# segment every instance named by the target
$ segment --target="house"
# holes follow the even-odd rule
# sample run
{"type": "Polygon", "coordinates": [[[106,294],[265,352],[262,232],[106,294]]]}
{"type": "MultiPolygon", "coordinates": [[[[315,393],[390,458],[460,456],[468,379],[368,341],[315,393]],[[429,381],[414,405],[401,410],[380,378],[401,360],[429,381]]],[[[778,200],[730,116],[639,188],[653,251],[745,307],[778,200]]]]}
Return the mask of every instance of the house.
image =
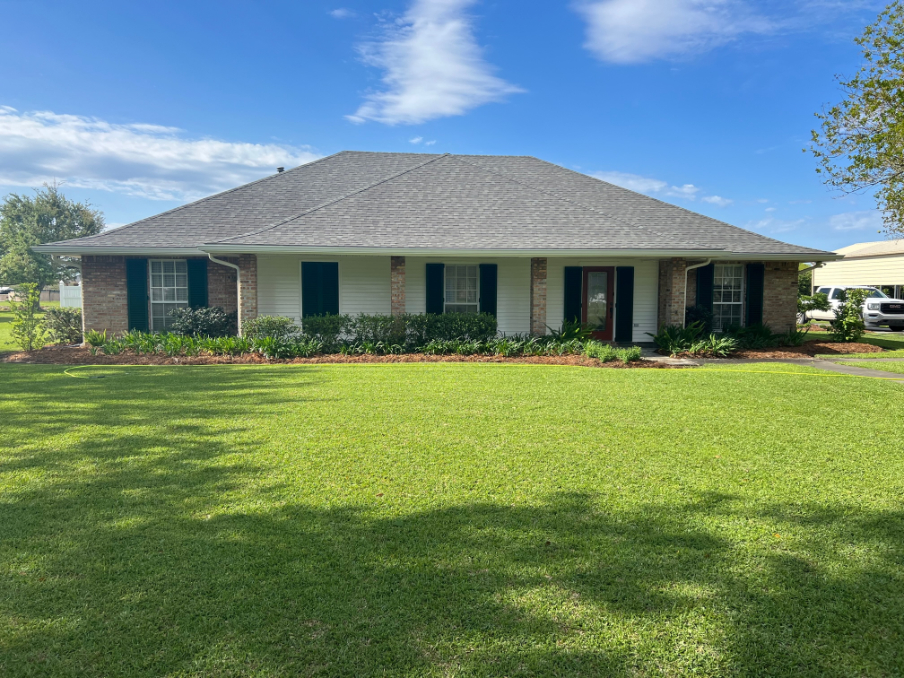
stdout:
{"type": "Polygon", "coordinates": [[[599,339],[638,343],[664,324],[684,324],[686,305],[711,307],[717,325],[765,323],[778,332],[795,326],[798,262],[833,260],[838,255],[781,242],[531,157],[357,152],[342,152],[101,234],[35,247],[40,252],[81,257],[84,327],[118,333],[129,329],[166,330],[171,310],[181,306],[219,306],[239,312],[240,323],[260,315],[283,315],[299,320],[316,314],[486,312],[496,315],[500,332],[542,334],[572,318],[592,324],[599,339]]]}
{"type": "Polygon", "coordinates": [[[844,257],[840,260],[829,262],[813,270],[813,281],[814,289],[823,286],[840,286],[865,285],[878,288],[891,297],[901,299],[904,292],[904,239],[859,243],[834,251],[839,255],[844,257]]]}

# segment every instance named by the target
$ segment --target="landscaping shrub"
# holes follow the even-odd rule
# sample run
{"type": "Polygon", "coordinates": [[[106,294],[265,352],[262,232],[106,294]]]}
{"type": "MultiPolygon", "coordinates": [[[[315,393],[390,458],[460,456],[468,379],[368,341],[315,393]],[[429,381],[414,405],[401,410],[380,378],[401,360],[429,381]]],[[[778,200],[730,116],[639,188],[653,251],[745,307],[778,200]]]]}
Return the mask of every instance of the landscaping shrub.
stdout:
{"type": "Polygon", "coordinates": [[[348,338],[351,333],[350,328],[353,321],[352,317],[348,315],[321,315],[308,317],[302,320],[301,332],[305,337],[321,342],[327,352],[333,352],[340,349],[343,338],[348,338]]]}
{"type": "Polygon", "coordinates": [[[583,342],[590,340],[592,336],[593,328],[578,321],[566,321],[562,323],[561,329],[557,331],[552,328],[547,326],[551,333],[552,339],[557,342],[566,342],[576,340],[583,342]]]}
{"type": "Polygon", "coordinates": [[[11,337],[24,351],[31,351],[43,347],[46,339],[46,333],[43,322],[38,316],[40,295],[40,291],[37,285],[33,283],[28,283],[20,286],[17,295],[20,299],[24,297],[23,301],[10,301],[14,316],[12,322],[11,337]]]}
{"type": "Polygon", "coordinates": [[[244,336],[252,340],[267,338],[272,338],[287,341],[292,340],[300,334],[300,329],[291,318],[279,316],[261,316],[243,323],[243,332],[244,336]]]}
{"type": "Polygon", "coordinates": [[[697,321],[685,327],[678,325],[664,325],[656,334],[647,333],[653,340],[659,350],[664,351],[671,355],[689,351],[699,340],[704,328],[703,323],[697,321]]]}
{"type": "Polygon", "coordinates": [[[621,348],[616,349],[616,357],[622,362],[626,364],[631,362],[635,362],[641,360],[642,351],[640,347],[632,346],[633,347],[621,348]]]}
{"type": "Polygon", "coordinates": [[[102,332],[95,330],[91,330],[84,334],[84,339],[86,343],[93,347],[99,347],[104,345],[108,341],[106,329],[102,332]]]}
{"type": "Polygon", "coordinates": [[[835,311],[835,319],[831,321],[831,332],[833,340],[845,342],[854,342],[859,341],[865,330],[865,325],[862,315],[863,304],[868,295],[868,290],[854,288],[842,292],[842,303],[835,311]]]}
{"type": "Polygon", "coordinates": [[[615,359],[617,355],[615,347],[599,341],[592,340],[584,343],[584,352],[588,357],[597,359],[603,362],[607,362],[615,359]]]}
{"type": "Polygon", "coordinates": [[[200,336],[219,337],[237,334],[237,312],[231,312],[227,313],[222,307],[214,307],[210,308],[179,308],[171,311],[169,315],[173,318],[172,331],[176,334],[196,337],[200,336]]]}
{"type": "Polygon", "coordinates": [[[81,310],[77,308],[51,308],[46,311],[44,318],[44,324],[50,335],[52,341],[56,343],[76,344],[82,342],[82,319],[81,310]]]}
{"type": "Polygon", "coordinates": [[[725,328],[724,334],[735,339],[738,347],[742,349],[760,349],[771,348],[780,345],[783,336],[774,334],[768,326],[761,324],[743,326],[733,325],[725,328]]]}

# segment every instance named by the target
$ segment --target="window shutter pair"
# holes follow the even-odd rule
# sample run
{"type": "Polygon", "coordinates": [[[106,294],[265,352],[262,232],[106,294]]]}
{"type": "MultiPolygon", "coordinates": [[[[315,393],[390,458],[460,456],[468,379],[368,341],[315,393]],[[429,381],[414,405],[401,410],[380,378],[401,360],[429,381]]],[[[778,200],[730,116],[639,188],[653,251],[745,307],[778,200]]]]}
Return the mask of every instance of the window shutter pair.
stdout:
{"type": "MultiPolygon", "coordinates": [[[[127,317],[129,330],[148,331],[150,326],[149,319],[149,294],[148,259],[144,258],[125,259],[126,269],[127,317]]],[[[207,259],[187,259],[186,263],[187,267],[188,305],[192,308],[202,308],[208,306],[208,298],[207,259]]]]}
{"type": "MultiPolygon", "coordinates": [[[[445,265],[441,263],[427,263],[426,268],[426,314],[443,314],[445,305],[445,265]]],[[[497,303],[498,295],[498,266],[494,264],[479,264],[480,291],[478,312],[491,314],[496,318],[498,311],[497,303]]]]}
{"type": "Polygon", "coordinates": [[[320,315],[339,315],[339,295],[338,262],[302,262],[302,318],[320,315]]]}

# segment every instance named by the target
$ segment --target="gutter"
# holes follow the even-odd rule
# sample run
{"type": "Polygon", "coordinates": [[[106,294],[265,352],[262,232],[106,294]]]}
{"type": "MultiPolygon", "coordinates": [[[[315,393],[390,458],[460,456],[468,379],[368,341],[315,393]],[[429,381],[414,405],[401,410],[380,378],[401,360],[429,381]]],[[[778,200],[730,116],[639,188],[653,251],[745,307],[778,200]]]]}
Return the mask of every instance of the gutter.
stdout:
{"type": "Polygon", "coordinates": [[[242,327],[242,313],[241,290],[241,271],[239,266],[230,262],[218,259],[213,256],[213,254],[208,253],[208,257],[212,262],[232,268],[236,271],[237,277],[237,332],[239,337],[243,336],[242,327]]]}
{"type": "Polygon", "coordinates": [[[687,273],[692,270],[703,267],[709,265],[712,261],[711,257],[701,263],[686,267],[685,276],[685,282],[683,300],[683,306],[686,310],[687,306],[687,273]]]}

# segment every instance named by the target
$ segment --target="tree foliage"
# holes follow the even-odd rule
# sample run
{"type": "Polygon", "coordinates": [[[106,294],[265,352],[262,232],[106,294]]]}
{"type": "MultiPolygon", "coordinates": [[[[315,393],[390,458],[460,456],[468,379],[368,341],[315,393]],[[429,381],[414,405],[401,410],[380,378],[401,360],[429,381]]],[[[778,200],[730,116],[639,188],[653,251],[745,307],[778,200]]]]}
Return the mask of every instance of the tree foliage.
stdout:
{"type": "Polygon", "coordinates": [[[46,338],[46,334],[43,323],[38,314],[39,310],[40,291],[37,285],[32,282],[19,286],[17,297],[20,297],[19,301],[10,300],[14,316],[13,318],[11,334],[14,341],[26,352],[42,348],[46,338]]]}
{"type": "Polygon", "coordinates": [[[13,193],[6,196],[0,204],[0,282],[11,285],[23,283],[36,283],[40,289],[59,280],[73,280],[77,272],[72,260],[64,257],[36,253],[30,248],[34,245],[97,234],[105,227],[102,213],[85,204],[70,200],[63,195],[56,184],[46,185],[35,191],[34,198],[13,193]]]}
{"type": "Polygon", "coordinates": [[[821,122],[821,130],[812,132],[811,150],[819,164],[817,172],[822,175],[826,184],[845,193],[873,190],[880,210],[884,213],[886,230],[890,233],[904,233],[904,1],[894,0],[855,42],[863,49],[864,63],[856,75],[848,80],[837,78],[845,97],[842,102],[817,115],[821,122]]]}

